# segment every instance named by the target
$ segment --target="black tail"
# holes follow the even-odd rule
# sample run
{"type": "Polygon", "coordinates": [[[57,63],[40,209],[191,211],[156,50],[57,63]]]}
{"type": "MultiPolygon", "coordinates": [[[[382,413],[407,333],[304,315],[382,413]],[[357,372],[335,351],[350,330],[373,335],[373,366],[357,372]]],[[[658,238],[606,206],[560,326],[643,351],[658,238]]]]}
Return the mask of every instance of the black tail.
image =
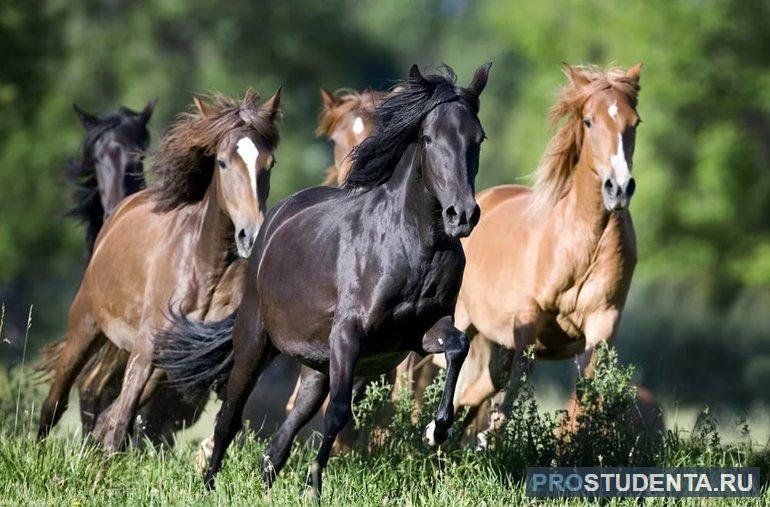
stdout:
{"type": "Polygon", "coordinates": [[[179,389],[189,399],[199,399],[204,396],[213,388],[221,397],[233,364],[233,351],[232,334],[236,311],[221,321],[207,322],[192,321],[183,315],[170,312],[169,318],[173,325],[169,329],[159,332],[155,338],[155,365],[167,372],[169,383],[179,389]]]}

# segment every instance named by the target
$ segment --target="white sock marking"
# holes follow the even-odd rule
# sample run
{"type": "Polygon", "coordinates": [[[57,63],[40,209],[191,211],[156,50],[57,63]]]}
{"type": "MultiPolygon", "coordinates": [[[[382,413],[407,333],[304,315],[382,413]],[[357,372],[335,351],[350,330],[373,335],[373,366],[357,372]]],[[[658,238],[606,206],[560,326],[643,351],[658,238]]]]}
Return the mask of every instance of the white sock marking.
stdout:
{"type": "Polygon", "coordinates": [[[247,166],[248,171],[253,193],[256,198],[256,188],[257,184],[256,171],[256,163],[259,152],[253,141],[247,137],[242,137],[237,143],[237,152],[247,166]]]}

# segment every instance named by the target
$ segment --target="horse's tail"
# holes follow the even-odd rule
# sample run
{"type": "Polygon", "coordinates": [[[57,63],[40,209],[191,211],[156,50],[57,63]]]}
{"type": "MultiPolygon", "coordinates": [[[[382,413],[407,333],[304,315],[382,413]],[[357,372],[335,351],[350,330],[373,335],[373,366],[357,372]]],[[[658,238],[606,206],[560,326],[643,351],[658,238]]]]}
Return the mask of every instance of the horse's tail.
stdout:
{"type": "Polygon", "coordinates": [[[190,399],[199,399],[213,389],[221,396],[230,372],[234,364],[232,334],[236,311],[221,321],[205,322],[193,321],[183,315],[170,311],[169,319],[172,323],[169,328],[156,334],[155,339],[155,355],[154,362],[156,366],[166,371],[169,383],[181,391],[190,399]]]}
{"type": "Polygon", "coordinates": [[[33,367],[33,373],[32,378],[34,384],[41,384],[49,381],[55,370],[56,365],[61,355],[63,349],[66,343],[66,339],[62,339],[45,345],[42,351],[42,361],[33,367]]]}

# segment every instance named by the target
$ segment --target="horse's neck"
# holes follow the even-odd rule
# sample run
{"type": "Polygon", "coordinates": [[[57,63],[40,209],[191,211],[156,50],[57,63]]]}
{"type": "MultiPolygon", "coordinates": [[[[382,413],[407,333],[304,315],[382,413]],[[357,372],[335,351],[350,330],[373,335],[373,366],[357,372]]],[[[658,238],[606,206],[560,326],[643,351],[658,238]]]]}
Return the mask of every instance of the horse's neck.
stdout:
{"type": "Polygon", "coordinates": [[[197,205],[199,218],[196,222],[196,229],[195,233],[196,241],[194,252],[196,268],[207,272],[208,276],[216,278],[222,274],[226,268],[231,239],[233,235],[233,226],[231,220],[221,209],[216,197],[216,189],[214,184],[211,184],[204,197],[197,205]]]}
{"type": "Polygon", "coordinates": [[[568,257],[561,262],[566,261],[573,265],[574,271],[573,275],[579,276],[587,270],[595,258],[611,219],[611,215],[605,210],[601,194],[601,185],[598,174],[581,158],[574,171],[571,187],[563,198],[552,211],[552,221],[557,225],[554,229],[557,235],[556,239],[562,246],[561,251],[568,257]]]}

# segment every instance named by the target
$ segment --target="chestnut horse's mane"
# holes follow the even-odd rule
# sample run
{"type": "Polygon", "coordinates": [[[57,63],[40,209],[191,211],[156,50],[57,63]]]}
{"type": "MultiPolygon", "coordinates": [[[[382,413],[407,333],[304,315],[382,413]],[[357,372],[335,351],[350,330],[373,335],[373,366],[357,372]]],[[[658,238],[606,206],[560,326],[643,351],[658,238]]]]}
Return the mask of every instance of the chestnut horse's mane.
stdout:
{"type": "Polygon", "coordinates": [[[581,113],[585,102],[594,94],[602,90],[613,89],[627,96],[632,107],[636,107],[639,88],[638,81],[628,77],[625,70],[615,67],[604,70],[596,66],[565,67],[565,73],[569,78],[570,70],[585,79],[587,84],[576,84],[573,79],[561,89],[557,103],[552,107],[548,118],[553,128],[562,123],[550,141],[542,158],[534,174],[535,180],[531,204],[531,209],[537,212],[549,209],[559,200],[569,187],[574,169],[579,159],[583,142],[583,131],[581,113]]]}
{"type": "Polygon", "coordinates": [[[319,136],[328,136],[332,134],[340,119],[346,114],[352,111],[358,111],[373,118],[375,108],[386,96],[387,92],[370,91],[358,92],[354,90],[344,89],[336,91],[334,95],[337,97],[337,102],[332,108],[324,108],[321,112],[319,118],[319,123],[315,133],[319,136]]]}
{"type": "Polygon", "coordinates": [[[274,149],[279,139],[278,131],[269,111],[260,110],[259,96],[253,89],[248,89],[241,101],[216,93],[209,94],[208,98],[216,112],[205,115],[193,105],[188,112],[182,113],[163,140],[151,170],[152,181],[150,187],[151,196],[156,202],[156,211],[170,211],[184,205],[200,201],[204,196],[212,178],[214,167],[213,159],[220,141],[228,132],[238,129],[253,128],[270,150],[274,149]]]}

